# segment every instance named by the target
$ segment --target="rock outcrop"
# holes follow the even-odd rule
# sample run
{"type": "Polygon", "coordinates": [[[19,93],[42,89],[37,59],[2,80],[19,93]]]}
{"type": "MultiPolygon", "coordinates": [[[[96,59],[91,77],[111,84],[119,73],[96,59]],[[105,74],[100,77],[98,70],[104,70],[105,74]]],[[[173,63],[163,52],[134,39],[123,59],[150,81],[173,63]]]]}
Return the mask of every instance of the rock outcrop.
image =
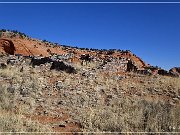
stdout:
{"type": "Polygon", "coordinates": [[[15,51],[15,47],[12,41],[7,39],[0,39],[0,52],[3,53],[14,55],[15,51]]]}
{"type": "Polygon", "coordinates": [[[175,68],[172,68],[168,71],[173,75],[179,77],[180,75],[180,67],[174,67],[175,68]]]}
{"type": "Polygon", "coordinates": [[[94,63],[98,66],[104,64],[102,63],[106,62],[106,65],[104,65],[104,69],[105,69],[112,67],[111,69],[114,71],[123,71],[123,72],[135,70],[130,68],[134,68],[141,69],[147,66],[144,61],[143,61],[138,57],[131,52],[126,50],[127,51],[119,50],[98,50],[73,47],[61,45],[59,45],[49,42],[45,40],[41,40],[33,39],[19,32],[13,31],[2,31],[1,34],[0,41],[1,41],[0,45],[1,47],[0,52],[9,54],[13,55],[14,54],[20,54],[24,56],[35,56],[50,57],[59,58],[66,61],[73,63],[77,63],[82,64],[86,66],[90,63],[94,63]],[[106,66],[111,65],[110,67],[106,66]],[[131,60],[131,65],[130,63],[131,60]]]}
{"type": "MultiPolygon", "coordinates": [[[[177,68],[173,69],[169,72],[163,69],[157,68],[150,68],[154,66],[152,66],[147,64],[140,58],[128,50],[104,50],[92,49],[72,47],[63,45],[59,45],[56,43],[52,43],[45,40],[39,40],[31,38],[27,36],[23,33],[15,31],[8,31],[2,30],[4,31],[0,31],[0,52],[3,54],[30,56],[37,57],[41,57],[41,59],[36,59],[32,60],[33,64],[31,65],[38,65],[52,62],[52,69],[56,69],[56,71],[58,66],[62,67],[62,63],[57,63],[57,61],[66,61],[67,63],[80,64],[85,67],[83,68],[93,68],[100,69],[104,72],[134,72],[142,74],[151,74],[156,75],[154,74],[166,75],[179,76],[179,71],[177,68]],[[54,62],[50,61],[53,60],[54,62]]],[[[65,71],[75,72],[69,68],[65,66],[68,70],[65,71]]]]}

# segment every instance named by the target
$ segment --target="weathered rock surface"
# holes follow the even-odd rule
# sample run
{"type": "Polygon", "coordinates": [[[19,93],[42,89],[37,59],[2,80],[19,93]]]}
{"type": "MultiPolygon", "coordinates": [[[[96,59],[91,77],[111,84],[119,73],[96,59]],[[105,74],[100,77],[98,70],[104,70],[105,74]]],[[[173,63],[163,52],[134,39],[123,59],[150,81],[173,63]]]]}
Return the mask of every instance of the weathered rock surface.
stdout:
{"type": "Polygon", "coordinates": [[[0,38],[0,52],[6,54],[6,53],[9,54],[14,55],[15,51],[15,47],[12,41],[8,39],[6,39],[0,38]]]}
{"type": "Polygon", "coordinates": [[[169,70],[169,72],[173,75],[179,77],[180,75],[180,67],[175,67],[169,70]]]}

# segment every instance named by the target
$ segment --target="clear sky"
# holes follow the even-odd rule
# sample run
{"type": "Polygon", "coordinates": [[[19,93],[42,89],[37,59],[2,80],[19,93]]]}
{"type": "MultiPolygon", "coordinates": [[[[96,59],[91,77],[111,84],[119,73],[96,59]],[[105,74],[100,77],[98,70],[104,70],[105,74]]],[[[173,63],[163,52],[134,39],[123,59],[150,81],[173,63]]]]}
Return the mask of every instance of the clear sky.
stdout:
{"type": "MultiPolygon", "coordinates": [[[[180,66],[180,4],[4,4],[0,3],[0,29],[8,29],[21,31],[34,38],[43,39],[53,42],[57,42],[61,44],[69,45],[88,48],[107,49],[119,49],[130,50],[149,64],[156,66],[156,65],[166,69],[176,66],[180,66]]],[[[108,1],[106,0],[98,0],[101,1],[108,1]]]]}

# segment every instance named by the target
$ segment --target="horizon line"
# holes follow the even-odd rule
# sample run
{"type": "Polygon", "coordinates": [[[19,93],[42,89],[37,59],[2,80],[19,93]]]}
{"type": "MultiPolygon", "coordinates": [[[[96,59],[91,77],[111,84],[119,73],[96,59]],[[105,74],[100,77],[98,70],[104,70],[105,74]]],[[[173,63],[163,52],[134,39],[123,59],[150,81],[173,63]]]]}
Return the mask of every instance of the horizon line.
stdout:
{"type": "Polygon", "coordinates": [[[37,2],[39,1],[29,2],[31,1],[24,2],[16,1],[18,2],[11,1],[13,2],[0,2],[0,4],[180,4],[180,1],[178,2],[173,1],[175,2],[149,2],[151,1],[147,2],[149,1],[145,2],[37,2]]]}

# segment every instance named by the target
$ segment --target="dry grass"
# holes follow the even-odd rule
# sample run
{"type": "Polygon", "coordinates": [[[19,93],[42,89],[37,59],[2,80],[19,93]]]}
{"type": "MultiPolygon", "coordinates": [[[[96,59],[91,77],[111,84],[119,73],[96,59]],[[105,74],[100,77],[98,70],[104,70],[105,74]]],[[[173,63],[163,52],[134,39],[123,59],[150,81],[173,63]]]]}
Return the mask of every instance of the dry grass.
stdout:
{"type": "MultiPolygon", "coordinates": [[[[1,75],[4,79],[4,80],[0,82],[1,87],[0,88],[0,108],[7,110],[11,110],[18,106],[19,108],[20,106],[15,102],[22,97],[28,97],[25,102],[31,106],[33,106],[34,102],[35,99],[41,90],[43,80],[36,74],[31,74],[27,72],[20,72],[20,69],[17,67],[12,67],[8,66],[8,68],[0,70],[0,77],[1,75]]],[[[31,70],[28,72],[32,72],[31,70]]],[[[24,109],[25,111],[24,107],[21,111],[24,109]]],[[[26,110],[27,112],[27,109],[26,110]]]]}
{"type": "Polygon", "coordinates": [[[36,74],[28,74],[24,72],[20,72],[18,67],[11,67],[9,66],[5,69],[1,69],[0,72],[0,76],[4,78],[4,82],[0,82],[1,85],[0,90],[0,132],[50,132],[52,131],[50,127],[46,125],[43,125],[35,121],[31,121],[30,119],[24,117],[22,114],[27,113],[32,111],[31,109],[35,102],[34,101],[42,82],[36,74]],[[20,98],[20,92],[22,87],[29,90],[28,91],[28,98],[25,100],[26,104],[18,104],[16,100],[20,98]]]}
{"type": "Polygon", "coordinates": [[[82,123],[83,129],[83,131],[100,132],[98,131],[115,132],[180,132],[179,128],[180,120],[179,116],[180,112],[180,108],[178,107],[173,107],[168,104],[159,103],[155,104],[151,102],[143,101],[145,100],[139,101],[134,101],[130,99],[124,98],[125,99],[120,99],[117,101],[118,103],[112,106],[101,106],[84,110],[82,112],[80,115],[80,123],[82,123]]]}
{"type": "Polygon", "coordinates": [[[12,110],[12,109],[14,106],[13,100],[14,98],[12,94],[11,94],[7,91],[7,87],[3,85],[0,87],[0,109],[2,110],[3,109],[8,110],[12,110]]]}
{"type": "Polygon", "coordinates": [[[170,77],[161,76],[161,78],[156,80],[152,85],[154,86],[152,87],[158,87],[156,88],[161,87],[161,89],[173,90],[174,92],[179,93],[180,93],[180,78],[170,77]]]}
{"type": "MultiPolygon", "coordinates": [[[[83,103],[84,108],[78,108],[78,116],[75,116],[75,119],[80,121],[83,131],[98,132],[104,131],[109,132],[180,132],[180,118],[179,116],[180,112],[180,108],[179,104],[173,105],[167,100],[160,97],[167,96],[171,99],[179,95],[180,91],[180,78],[176,78],[160,76],[155,77],[153,76],[147,76],[139,77],[132,78],[132,77],[119,80],[115,80],[112,76],[104,77],[100,75],[96,79],[87,81],[89,82],[87,85],[86,80],[82,79],[80,82],[82,86],[86,86],[81,88],[84,91],[81,96],[76,99],[82,99],[89,103],[85,104],[83,103]],[[152,90],[153,97],[150,101],[145,98],[149,96],[149,90],[152,90]],[[91,99],[97,99],[97,103],[92,108],[91,99]],[[84,95],[84,92],[91,90],[92,97],[88,95],[84,95]],[[137,97],[136,93],[142,93],[137,97]],[[107,100],[108,95],[111,97],[107,100]],[[103,94],[99,91],[103,90],[103,94]]],[[[71,84],[79,84],[78,80],[72,80],[69,76],[68,83],[71,84]]],[[[77,89],[81,87],[75,88],[77,89]]]]}
{"type": "Polygon", "coordinates": [[[1,110],[0,111],[0,132],[51,132],[51,128],[45,125],[43,125],[39,123],[26,118],[21,115],[15,114],[14,113],[1,110]]]}
{"type": "MultiPolygon", "coordinates": [[[[62,100],[64,104],[59,106],[61,107],[69,109],[73,119],[82,124],[82,131],[88,131],[125,132],[173,132],[171,131],[178,132],[180,128],[180,116],[179,118],[180,111],[179,102],[173,105],[169,101],[162,98],[163,97],[168,97],[170,101],[180,95],[180,78],[176,78],[160,76],[140,76],[136,74],[128,74],[122,79],[117,79],[117,76],[110,73],[104,73],[85,70],[86,71],[79,70],[77,74],[71,74],[55,71],[47,71],[39,72],[35,69],[31,69],[27,72],[20,72],[18,67],[9,67],[6,69],[0,70],[0,76],[4,76],[6,78],[11,78],[12,83],[21,85],[30,91],[28,94],[29,100],[26,99],[26,103],[28,103],[30,107],[25,104],[20,107],[20,111],[24,112],[28,112],[28,108],[32,110],[35,104],[34,100],[38,97],[38,94],[43,92],[42,87],[50,93],[51,93],[54,84],[48,84],[47,81],[50,78],[55,78],[60,81],[62,81],[63,89],[58,91],[59,99],[51,98],[47,98],[44,104],[47,108],[57,104],[56,101],[62,100]],[[154,95],[150,101],[145,98],[154,95]],[[83,71],[88,75],[82,76],[83,71]],[[48,85],[49,89],[44,87],[48,85]]],[[[16,105],[16,100],[18,97],[18,92],[19,88],[17,86],[16,92],[12,94],[7,91],[9,86],[3,84],[0,90],[1,110],[11,111],[16,105]]],[[[12,119],[7,119],[7,123],[10,121],[17,121],[12,119]]],[[[27,127],[25,131],[29,130],[27,127]]],[[[16,119],[14,115],[11,115],[16,119]]],[[[20,113],[17,117],[19,118],[20,113]]]]}

